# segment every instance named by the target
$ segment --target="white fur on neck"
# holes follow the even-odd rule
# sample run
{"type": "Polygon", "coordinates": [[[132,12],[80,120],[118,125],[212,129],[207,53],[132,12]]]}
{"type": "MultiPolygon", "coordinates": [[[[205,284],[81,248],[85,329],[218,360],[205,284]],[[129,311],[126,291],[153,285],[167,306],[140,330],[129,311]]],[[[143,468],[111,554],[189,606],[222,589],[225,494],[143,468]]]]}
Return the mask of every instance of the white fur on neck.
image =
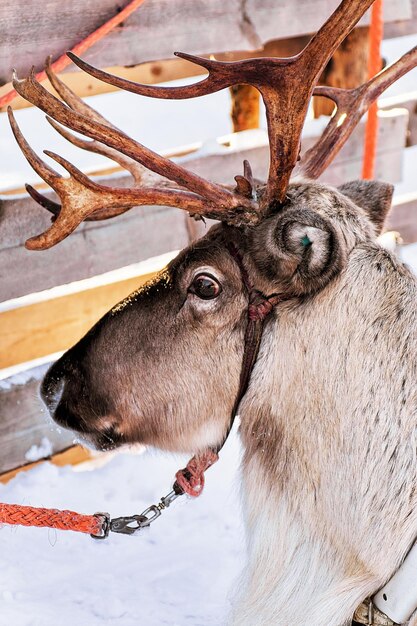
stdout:
{"type": "Polygon", "coordinates": [[[355,574],[346,572],[344,565],[332,549],[318,534],[314,535],[290,506],[284,494],[277,500],[271,497],[270,487],[265,480],[264,472],[254,460],[247,469],[245,481],[248,521],[248,542],[249,562],[242,581],[242,588],[232,626],[340,626],[350,623],[354,611],[363,598],[373,590],[379,582],[365,570],[355,574]]]}

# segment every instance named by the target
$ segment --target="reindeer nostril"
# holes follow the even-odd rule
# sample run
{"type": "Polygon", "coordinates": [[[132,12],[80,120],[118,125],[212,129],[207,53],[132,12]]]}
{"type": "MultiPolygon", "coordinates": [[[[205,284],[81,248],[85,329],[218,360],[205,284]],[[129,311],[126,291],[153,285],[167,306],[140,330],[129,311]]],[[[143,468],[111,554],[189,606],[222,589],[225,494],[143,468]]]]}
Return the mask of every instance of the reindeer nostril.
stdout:
{"type": "Polygon", "coordinates": [[[52,371],[47,373],[42,383],[40,393],[41,391],[41,397],[51,415],[54,413],[62,397],[65,386],[65,377],[63,374],[59,375],[54,375],[52,371]]]}

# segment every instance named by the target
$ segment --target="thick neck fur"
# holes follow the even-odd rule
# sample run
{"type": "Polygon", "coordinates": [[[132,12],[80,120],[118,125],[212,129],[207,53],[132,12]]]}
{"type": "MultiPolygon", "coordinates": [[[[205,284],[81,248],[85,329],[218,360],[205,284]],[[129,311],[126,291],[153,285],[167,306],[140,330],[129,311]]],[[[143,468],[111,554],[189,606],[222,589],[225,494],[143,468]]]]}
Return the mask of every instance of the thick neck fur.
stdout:
{"type": "Polygon", "coordinates": [[[241,433],[245,449],[244,474],[249,560],[245,585],[234,622],[235,626],[339,626],[350,623],[355,608],[364,598],[377,590],[394,572],[417,535],[416,391],[417,363],[416,281],[410,272],[389,253],[373,243],[361,243],[350,254],[346,269],[319,293],[295,304],[282,303],[267,326],[249,389],[241,405],[241,433]]]}

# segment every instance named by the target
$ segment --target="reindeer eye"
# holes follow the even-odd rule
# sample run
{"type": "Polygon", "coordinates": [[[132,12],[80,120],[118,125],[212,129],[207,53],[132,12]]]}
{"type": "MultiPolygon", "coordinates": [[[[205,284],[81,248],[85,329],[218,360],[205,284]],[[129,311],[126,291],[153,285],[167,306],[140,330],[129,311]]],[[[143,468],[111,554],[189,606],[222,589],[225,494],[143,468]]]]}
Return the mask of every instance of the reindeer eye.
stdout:
{"type": "Polygon", "coordinates": [[[189,288],[189,291],[194,294],[198,297],[205,300],[214,299],[220,294],[222,290],[221,286],[215,278],[210,275],[206,274],[198,274],[194,279],[192,283],[189,288]]]}

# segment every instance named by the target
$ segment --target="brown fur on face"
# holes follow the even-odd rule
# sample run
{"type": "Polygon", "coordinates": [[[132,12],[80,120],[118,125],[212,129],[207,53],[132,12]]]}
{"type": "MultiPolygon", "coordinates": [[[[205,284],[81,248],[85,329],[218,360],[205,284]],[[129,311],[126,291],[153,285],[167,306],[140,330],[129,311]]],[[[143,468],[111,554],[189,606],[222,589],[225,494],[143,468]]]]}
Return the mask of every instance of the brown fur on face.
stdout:
{"type": "Polygon", "coordinates": [[[239,367],[243,352],[244,314],[247,303],[247,295],[241,281],[239,268],[221,244],[222,232],[216,234],[180,254],[161,275],[117,305],[94,327],[86,337],[53,366],[43,385],[45,396],[50,388],[53,397],[55,379],[65,378],[65,388],[54,417],[66,426],[75,427],[100,447],[110,447],[124,443],[141,443],[155,445],[171,450],[197,450],[220,442],[226,430],[239,379],[239,367]],[[216,299],[204,301],[189,291],[194,276],[201,273],[213,275],[221,285],[222,291],[216,299]],[[228,367],[222,366],[226,354],[228,367]]]}
{"type": "MultiPolygon", "coordinates": [[[[199,242],[183,251],[161,276],[117,305],[75,346],[53,366],[44,381],[42,393],[54,417],[65,425],[81,432],[100,447],[112,447],[123,443],[140,442],[168,449],[193,450],[219,443],[227,429],[230,413],[238,390],[248,298],[238,266],[227,250],[226,240],[232,240],[241,251],[254,287],[266,293],[278,292],[297,297],[318,292],[345,268],[349,253],[356,244],[373,236],[373,228],[364,211],[335,189],[315,183],[301,182],[291,185],[285,205],[257,227],[241,230],[220,225],[215,227],[199,242]],[[194,277],[200,273],[213,274],[223,289],[217,299],[203,301],[189,290],[194,277]]],[[[353,184],[347,191],[356,198],[367,195],[362,182],[358,187],[353,184]]]]}
{"type": "MultiPolygon", "coordinates": [[[[227,249],[226,242],[231,240],[240,250],[254,286],[265,293],[282,292],[298,297],[319,291],[343,269],[351,249],[359,242],[373,236],[373,228],[365,213],[338,191],[317,183],[301,182],[290,186],[287,201],[280,211],[255,228],[237,229],[220,225],[211,229],[207,236],[181,253],[159,277],[117,305],[75,346],[64,355],[48,372],[42,387],[42,394],[51,412],[60,423],[81,433],[98,447],[109,448],[126,443],[144,443],[171,450],[195,450],[219,444],[227,429],[231,410],[238,390],[248,299],[239,268],[227,249]],[[218,280],[222,290],[217,299],[204,301],[189,291],[193,276],[206,272],[218,280]],[[309,243],[301,243],[306,236],[309,243]]],[[[355,199],[361,194],[353,184],[355,199]]]]}

